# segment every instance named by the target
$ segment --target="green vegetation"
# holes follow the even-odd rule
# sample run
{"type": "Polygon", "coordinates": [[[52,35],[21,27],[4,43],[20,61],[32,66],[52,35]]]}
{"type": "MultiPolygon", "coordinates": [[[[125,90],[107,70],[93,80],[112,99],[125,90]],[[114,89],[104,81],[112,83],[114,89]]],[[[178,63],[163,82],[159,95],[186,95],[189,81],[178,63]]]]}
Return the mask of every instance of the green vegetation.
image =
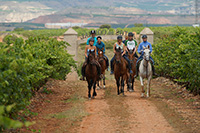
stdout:
{"type": "Polygon", "coordinates": [[[154,50],[153,55],[153,57],[155,61],[156,72],[163,76],[169,77],[175,81],[182,84],[182,85],[186,86],[186,88],[195,94],[200,94],[200,85],[199,87],[200,81],[200,40],[199,42],[200,34],[200,28],[185,28],[177,27],[175,28],[170,30],[170,32],[166,31],[167,34],[161,35],[155,45],[153,45],[154,50]]]}
{"type": "Polygon", "coordinates": [[[39,37],[37,36],[42,37],[48,37],[59,36],[63,35],[66,31],[68,29],[44,29],[42,30],[35,30],[27,31],[29,30],[19,31],[12,31],[15,33],[22,35],[26,37],[39,37]]]}
{"type": "Polygon", "coordinates": [[[99,27],[101,29],[105,28],[110,29],[111,27],[112,26],[108,24],[104,24],[99,27]]]}
{"type": "Polygon", "coordinates": [[[143,24],[137,23],[135,23],[134,26],[137,27],[143,27],[143,24]]]}
{"type": "MultiPolygon", "coordinates": [[[[5,40],[6,43],[0,43],[0,63],[1,61],[0,70],[0,105],[8,106],[14,104],[16,105],[9,110],[4,112],[0,111],[0,116],[7,117],[14,119],[19,119],[18,112],[26,107],[30,102],[31,97],[33,96],[35,91],[39,90],[48,80],[50,78],[64,80],[66,76],[71,70],[72,66],[76,68],[75,62],[70,54],[65,51],[67,43],[62,41],[60,42],[55,39],[46,37],[31,37],[27,40],[23,40],[22,38],[16,38],[16,40],[12,40],[11,36],[7,36],[5,40]],[[11,46],[10,44],[14,44],[11,46]]],[[[0,125],[0,129],[7,128],[11,127],[5,123],[6,125],[0,125]]]]}
{"type": "MultiPolygon", "coordinates": [[[[5,118],[12,121],[11,123],[15,123],[14,121],[21,118],[18,117],[18,112],[26,107],[30,102],[30,100],[34,93],[46,83],[49,78],[58,79],[65,79],[66,74],[70,72],[72,66],[76,68],[75,62],[71,56],[65,50],[67,44],[63,41],[59,42],[55,39],[48,37],[63,35],[66,29],[60,29],[58,30],[35,30],[31,31],[21,30],[16,30],[12,33],[23,35],[29,39],[25,40],[9,35],[4,38],[4,43],[0,43],[0,62],[1,60],[0,69],[0,129],[20,127],[23,123],[15,125],[10,124],[2,125],[1,121],[5,118]],[[6,108],[14,104],[10,110],[6,110],[6,108]]],[[[153,56],[155,63],[156,72],[162,76],[166,76],[183,85],[189,90],[190,90],[196,94],[200,94],[200,59],[200,29],[191,27],[152,27],[150,28],[154,33],[153,56]]],[[[96,30],[98,36],[99,35],[120,34],[124,32],[131,32],[135,31],[139,34],[143,29],[143,27],[135,27],[131,28],[117,28],[116,30],[112,28],[109,29],[105,28],[96,30]]],[[[79,36],[89,36],[91,29],[87,29],[78,27],[72,27],[77,31],[79,36]]],[[[105,41],[106,49],[111,50],[116,40],[111,41],[105,41]]],[[[53,93],[44,86],[42,92],[48,94],[53,93]]],[[[64,113],[55,117],[67,117],[64,113]]],[[[84,50],[86,44],[81,44],[81,49],[84,50]]],[[[80,71],[81,65],[79,65],[77,69],[80,76],[80,71]]],[[[67,114],[71,112],[63,112],[67,114]]]]}

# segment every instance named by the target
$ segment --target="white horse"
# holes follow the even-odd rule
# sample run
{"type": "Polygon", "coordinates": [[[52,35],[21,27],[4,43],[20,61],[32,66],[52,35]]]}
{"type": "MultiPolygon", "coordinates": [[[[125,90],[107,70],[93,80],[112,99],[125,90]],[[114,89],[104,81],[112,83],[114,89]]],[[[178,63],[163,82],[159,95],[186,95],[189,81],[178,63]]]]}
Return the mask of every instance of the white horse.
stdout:
{"type": "Polygon", "coordinates": [[[149,45],[146,47],[143,46],[143,53],[144,51],[143,59],[140,64],[139,67],[139,74],[142,88],[142,92],[141,96],[144,97],[144,92],[145,94],[143,79],[146,78],[147,78],[148,82],[147,80],[147,97],[151,96],[150,95],[150,84],[153,72],[152,74],[152,67],[150,61],[150,47],[149,45]]]}

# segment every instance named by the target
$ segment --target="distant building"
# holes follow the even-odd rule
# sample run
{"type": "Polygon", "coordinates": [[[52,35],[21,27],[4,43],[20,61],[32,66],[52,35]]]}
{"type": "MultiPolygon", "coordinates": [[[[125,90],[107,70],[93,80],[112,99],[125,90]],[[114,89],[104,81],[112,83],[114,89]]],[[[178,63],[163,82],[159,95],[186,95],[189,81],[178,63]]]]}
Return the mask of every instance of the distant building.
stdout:
{"type": "Polygon", "coordinates": [[[67,22],[69,23],[47,23],[45,24],[45,28],[58,29],[62,29],[70,27],[78,26],[81,27],[85,25],[87,25],[87,23],[73,23],[67,22]]]}

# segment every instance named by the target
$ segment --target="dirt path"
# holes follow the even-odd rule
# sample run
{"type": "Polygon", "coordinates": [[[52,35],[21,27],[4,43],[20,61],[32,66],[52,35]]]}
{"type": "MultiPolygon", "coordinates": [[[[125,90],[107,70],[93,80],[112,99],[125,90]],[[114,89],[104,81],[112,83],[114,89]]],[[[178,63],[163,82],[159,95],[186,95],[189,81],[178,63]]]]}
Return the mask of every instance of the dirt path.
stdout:
{"type": "Polygon", "coordinates": [[[81,127],[80,132],[86,133],[87,132],[94,132],[98,133],[107,132],[135,132],[140,133],[147,132],[151,133],[152,132],[157,133],[164,132],[162,133],[170,132],[168,133],[174,132],[173,128],[171,127],[162,115],[157,109],[155,105],[151,103],[148,99],[142,98],[140,98],[140,93],[138,89],[138,82],[136,85],[136,91],[133,93],[126,92],[124,96],[116,96],[116,90],[115,83],[113,86],[113,82],[109,82],[108,85],[108,90],[104,91],[105,90],[100,90],[98,91],[98,95],[96,99],[89,101],[86,102],[86,108],[90,115],[84,118],[82,124],[81,122],[81,127]]]}
{"type": "Polygon", "coordinates": [[[173,89],[169,89],[171,87],[159,81],[155,80],[152,81],[152,94],[151,98],[140,98],[140,84],[138,80],[136,80],[135,87],[135,92],[130,93],[125,90],[125,96],[117,95],[115,82],[111,77],[106,82],[106,89],[97,90],[98,96],[94,99],[88,101],[87,94],[87,83],[82,81],[74,81],[70,80],[64,81],[60,81],[52,80],[48,82],[44,89],[41,88],[40,92],[31,100],[31,106],[27,109],[34,113],[26,119],[30,121],[34,121],[37,123],[28,128],[21,129],[20,132],[25,132],[60,133],[67,132],[78,133],[76,132],[85,133],[117,133],[115,132],[124,133],[147,133],[166,133],[181,132],[188,133],[192,132],[194,133],[199,132],[200,116],[199,112],[200,106],[199,102],[200,100],[199,96],[195,100],[190,97],[187,99],[181,98],[180,91],[173,89]]]}

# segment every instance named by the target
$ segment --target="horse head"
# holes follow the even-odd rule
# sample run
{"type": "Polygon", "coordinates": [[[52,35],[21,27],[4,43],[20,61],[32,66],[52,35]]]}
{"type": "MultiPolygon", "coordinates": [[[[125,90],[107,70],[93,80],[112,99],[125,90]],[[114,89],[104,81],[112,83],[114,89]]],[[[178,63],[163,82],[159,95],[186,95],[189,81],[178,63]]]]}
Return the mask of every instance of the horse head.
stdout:
{"type": "Polygon", "coordinates": [[[103,48],[101,49],[97,48],[98,50],[98,57],[102,58],[104,55],[103,50],[105,49],[103,48]]]}
{"type": "Polygon", "coordinates": [[[94,64],[95,60],[95,51],[89,50],[88,61],[87,63],[90,64],[94,64]]]}
{"type": "Polygon", "coordinates": [[[119,48],[115,48],[116,53],[115,54],[115,59],[116,63],[121,63],[121,56],[122,58],[121,51],[122,50],[119,46],[119,48]]]}
{"type": "Polygon", "coordinates": [[[149,45],[146,47],[143,46],[143,50],[144,54],[143,58],[147,61],[151,60],[150,59],[150,54],[151,54],[150,50],[150,46],[149,45]]]}
{"type": "Polygon", "coordinates": [[[131,50],[127,48],[128,52],[128,58],[131,60],[135,59],[134,58],[134,50],[135,49],[131,50]]]}

